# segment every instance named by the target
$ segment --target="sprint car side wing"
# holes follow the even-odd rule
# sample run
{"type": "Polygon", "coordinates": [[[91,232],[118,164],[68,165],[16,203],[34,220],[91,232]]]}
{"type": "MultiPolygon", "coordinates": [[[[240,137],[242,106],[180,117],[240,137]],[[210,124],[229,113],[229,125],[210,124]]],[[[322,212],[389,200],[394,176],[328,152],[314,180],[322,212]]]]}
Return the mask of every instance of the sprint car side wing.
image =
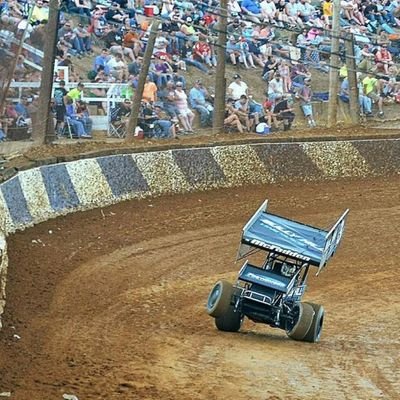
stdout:
{"type": "Polygon", "coordinates": [[[317,267],[319,273],[333,255],[338,247],[342,237],[345,225],[345,221],[349,210],[346,210],[330,230],[321,229],[279,216],[267,212],[268,201],[266,200],[248,221],[244,227],[242,233],[241,241],[238,252],[237,259],[241,259],[257,249],[264,250],[304,262],[317,267]]]}

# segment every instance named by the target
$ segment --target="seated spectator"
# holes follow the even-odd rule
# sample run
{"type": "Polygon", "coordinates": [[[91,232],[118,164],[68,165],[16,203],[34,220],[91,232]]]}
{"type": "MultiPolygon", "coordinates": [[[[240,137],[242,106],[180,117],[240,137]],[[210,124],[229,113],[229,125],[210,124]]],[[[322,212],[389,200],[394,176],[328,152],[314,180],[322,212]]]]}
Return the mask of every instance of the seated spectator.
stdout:
{"type": "Polygon", "coordinates": [[[105,74],[107,75],[110,73],[110,69],[107,65],[107,64],[111,57],[108,50],[109,49],[103,48],[100,55],[96,56],[93,67],[94,71],[98,72],[100,67],[102,67],[105,74]]]}
{"type": "Polygon", "coordinates": [[[116,104],[118,105],[112,109],[111,108],[110,118],[110,122],[118,126],[123,128],[125,132],[127,127],[129,118],[131,111],[131,101],[128,99],[124,99],[124,101],[116,104]]]}
{"type": "Polygon", "coordinates": [[[228,97],[232,98],[234,101],[239,100],[242,95],[244,95],[248,96],[248,85],[243,81],[242,80],[240,75],[236,73],[233,77],[233,81],[228,87],[228,97]]]}
{"type": "Polygon", "coordinates": [[[163,109],[161,104],[155,102],[154,107],[154,113],[155,119],[154,123],[156,132],[159,131],[159,137],[164,138],[169,138],[169,137],[177,139],[176,128],[176,124],[172,121],[168,115],[163,109]]]}
{"type": "Polygon", "coordinates": [[[70,5],[68,8],[70,13],[75,13],[79,14],[81,18],[83,23],[89,23],[91,18],[91,13],[92,5],[90,0],[72,0],[70,1],[70,5]]]}
{"type": "Polygon", "coordinates": [[[73,31],[76,36],[79,43],[80,50],[81,48],[82,50],[82,54],[89,54],[93,53],[92,48],[91,35],[88,31],[87,27],[80,23],[73,31]]]}
{"type": "MultiPolygon", "coordinates": [[[[359,98],[360,112],[367,116],[372,116],[372,101],[369,97],[364,94],[363,85],[360,79],[360,75],[361,74],[357,73],[357,77],[359,94],[359,98]]],[[[339,97],[343,102],[348,103],[350,102],[349,83],[347,77],[343,79],[341,84],[340,93],[339,97]]]]}
{"type": "Polygon", "coordinates": [[[200,80],[196,80],[194,86],[189,93],[189,98],[190,106],[195,110],[199,112],[200,116],[200,123],[203,128],[207,127],[212,126],[213,113],[214,109],[212,104],[208,101],[209,97],[207,90],[203,85],[200,80]]]}
{"type": "Polygon", "coordinates": [[[157,85],[159,89],[165,86],[168,81],[172,79],[172,75],[173,71],[171,66],[169,64],[165,59],[165,57],[162,58],[164,59],[158,58],[155,59],[155,63],[150,64],[150,72],[151,72],[153,76],[153,80],[155,80],[157,85]]]}
{"type": "Polygon", "coordinates": [[[176,84],[175,97],[175,104],[178,110],[178,118],[182,125],[185,132],[191,134],[189,133],[194,133],[193,128],[193,122],[195,115],[190,109],[188,105],[187,96],[183,89],[183,84],[179,82],[176,84]]]}
{"type": "Polygon", "coordinates": [[[18,116],[17,121],[22,121],[30,128],[32,128],[32,120],[30,114],[28,110],[28,106],[29,102],[28,97],[29,96],[23,95],[20,100],[15,106],[15,110],[18,116]]]}
{"type": "Polygon", "coordinates": [[[74,88],[70,90],[67,94],[68,98],[74,102],[75,102],[82,99],[84,87],[84,84],[80,82],[81,83],[78,83],[77,87],[74,88]]]}
{"type": "Polygon", "coordinates": [[[276,24],[276,16],[277,10],[275,4],[273,0],[264,0],[260,2],[260,6],[262,17],[264,22],[275,24],[276,24]]]}
{"type": "Polygon", "coordinates": [[[211,47],[206,41],[199,40],[201,41],[196,42],[194,46],[193,52],[193,56],[194,60],[196,60],[205,64],[209,67],[212,68],[216,66],[217,65],[217,61],[215,56],[212,52],[211,47]]]}
{"type": "Polygon", "coordinates": [[[71,98],[67,95],[66,98],[66,117],[69,124],[70,124],[78,138],[91,138],[91,136],[86,132],[84,122],[82,116],[82,115],[77,113],[76,110],[73,99],[71,98]]]}
{"type": "Polygon", "coordinates": [[[390,53],[387,48],[387,45],[383,44],[378,50],[375,55],[375,60],[377,67],[378,71],[383,72],[387,75],[389,72],[389,67],[394,64],[393,63],[392,55],[390,53]]]}
{"type": "Polygon", "coordinates": [[[284,88],[283,81],[279,73],[276,73],[274,77],[270,81],[268,85],[267,92],[268,97],[271,101],[276,102],[282,99],[284,94],[284,88]]]}
{"type": "Polygon", "coordinates": [[[246,128],[247,132],[251,132],[254,127],[259,123],[258,114],[256,113],[252,113],[250,107],[250,103],[248,97],[245,95],[241,95],[240,99],[235,102],[234,106],[237,111],[236,115],[238,115],[240,121],[246,128]]]}
{"type": "Polygon", "coordinates": [[[365,96],[369,97],[372,101],[378,105],[378,117],[384,117],[383,106],[383,98],[381,95],[381,89],[379,80],[369,73],[362,81],[363,87],[363,92],[365,96]]]}
{"type": "Polygon", "coordinates": [[[175,83],[171,80],[167,82],[166,87],[158,91],[158,96],[159,100],[163,102],[163,108],[167,113],[170,117],[172,119],[176,122],[178,121],[178,108],[177,108],[175,103],[176,99],[175,94],[175,83]]]}
{"type": "Polygon", "coordinates": [[[277,129],[278,127],[278,123],[276,117],[277,116],[273,113],[274,103],[267,98],[266,99],[263,104],[263,115],[260,121],[265,123],[271,128],[272,126],[277,129]]]}
{"type": "Polygon", "coordinates": [[[279,61],[274,57],[276,56],[270,55],[272,56],[268,56],[267,60],[264,65],[262,75],[263,80],[267,81],[268,82],[273,77],[279,66],[279,61]]]}
{"type": "Polygon", "coordinates": [[[254,0],[242,0],[241,5],[241,10],[244,15],[250,20],[256,23],[260,23],[263,18],[263,15],[260,7],[258,2],[254,0]]]}
{"type": "Polygon", "coordinates": [[[49,14],[49,10],[48,3],[45,4],[43,0],[37,0],[35,3],[34,7],[30,15],[31,15],[30,22],[32,25],[43,24],[47,23],[49,14]]]}
{"type": "Polygon", "coordinates": [[[106,20],[112,23],[120,22],[120,23],[126,18],[130,16],[121,8],[121,7],[116,1],[112,2],[111,7],[106,11],[105,16],[106,20]]]}
{"type": "Polygon", "coordinates": [[[110,76],[114,78],[119,82],[121,82],[127,79],[128,74],[128,70],[127,66],[123,60],[121,54],[119,53],[115,53],[107,62],[107,66],[110,72],[110,76]]]}
{"type": "Polygon", "coordinates": [[[92,132],[93,125],[93,121],[90,117],[88,108],[86,102],[79,100],[76,103],[76,112],[80,117],[82,121],[87,135],[91,136],[92,132]]]}
{"type": "Polygon", "coordinates": [[[245,129],[241,123],[238,114],[237,116],[237,111],[234,106],[235,100],[228,97],[225,109],[225,111],[224,126],[230,128],[228,127],[233,127],[237,129],[240,133],[244,133],[244,129],[245,129]]]}
{"type": "Polygon", "coordinates": [[[300,13],[298,3],[296,3],[296,0],[289,0],[286,4],[284,13],[285,12],[287,16],[289,24],[293,27],[297,26],[301,28],[305,27],[304,26],[302,19],[300,17],[300,13]]]}
{"type": "Polygon", "coordinates": [[[293,122],[295,118],[295,115],[293,107],[293,100],[290,95],[286,96],[274,104],[273,112],[276,117],[278,121],[283,121],[284,127],[284,131],[290,130],[293,122]]]}
{"type": "Polygon", "coordinates": [[[254,63],[252,55],[250,53],[248,44],[246,39],[247,38],[241,37],[239,41],[238,46],[240,53],[240,59],[243,63],[245,68],[248,69],[249,67],[256,68],[256,67],[254,63]]]}
{"type": "Polygon", "coordinates": [[[238,61],[239,63],[239,58],[241,54],[239,46],[234,36],[232,35],[230,36],[226,46],[226,54],[228,58],[233,65],[237,65],[238,61]]]}

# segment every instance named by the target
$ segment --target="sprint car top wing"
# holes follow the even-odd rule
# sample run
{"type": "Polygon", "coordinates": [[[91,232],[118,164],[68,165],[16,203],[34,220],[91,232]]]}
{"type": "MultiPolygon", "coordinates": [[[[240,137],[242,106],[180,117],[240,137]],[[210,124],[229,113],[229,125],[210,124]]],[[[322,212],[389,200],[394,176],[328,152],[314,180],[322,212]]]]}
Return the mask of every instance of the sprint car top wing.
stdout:
{"type": "Polygon", "coordinates": [[[268,201],[266,200],[250,219],[243,229],[242,236],[237,258],[241,259],[251,252],[255,248],[261,249],[302,261],[311,265],[318,267],[318,274],[327,262],[333,255],[338,247],[342,237],[345,225],[346,217],[349,211],[347,209],[330,230],[324,230],[279,216],[266,212],[268,201]]]}

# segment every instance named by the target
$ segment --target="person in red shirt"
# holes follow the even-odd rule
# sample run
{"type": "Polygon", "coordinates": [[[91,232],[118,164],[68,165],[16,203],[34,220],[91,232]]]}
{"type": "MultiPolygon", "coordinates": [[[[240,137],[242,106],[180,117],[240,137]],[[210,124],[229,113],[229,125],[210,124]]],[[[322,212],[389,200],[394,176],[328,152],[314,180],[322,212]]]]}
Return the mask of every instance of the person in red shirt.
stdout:
{"type": "Polygon", "coordinates": [[[378,70],[382,71],[386,74],[390,73],[389,72],[389,67],[394,64],[393,63],[392,57],[391,53],[387,50],[387,45],[382,45],[380,49],[376,52],[375,56],[375,60],[378,70]]]}

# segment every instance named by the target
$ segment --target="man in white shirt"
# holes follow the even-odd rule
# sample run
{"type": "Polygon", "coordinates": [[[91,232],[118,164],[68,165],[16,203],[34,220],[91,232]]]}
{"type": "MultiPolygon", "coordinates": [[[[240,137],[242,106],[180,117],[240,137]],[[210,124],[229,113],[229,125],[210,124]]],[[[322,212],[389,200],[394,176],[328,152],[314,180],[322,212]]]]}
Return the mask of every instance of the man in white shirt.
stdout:
{"type": "Polygon", "coordinates": [[[241,76],[239,74],[235,74],[233,78],[234,80],[228,87],[228,97],[229,97],[235,100],[239,100],[242,95],[244,95],[248,96],[248,85],[244,82],[241,80],[241,76]]]}
{"type": "Polygon", "coordinates": [[[277,12],[275,4],[272,0],[263,0],[260,4],[261,12],[264,19],[264,22],[275,23],[276,17],[276,12],[277,12]]]}
{"type": "Polygon", "coordinates": [[[122,59],[122,55],[119,53],[115,53],[106,64],[109,69],[110,73],[111,76],[114,77],[117,81],[121,81],[127,77],[127,67],[122,59]]]}

